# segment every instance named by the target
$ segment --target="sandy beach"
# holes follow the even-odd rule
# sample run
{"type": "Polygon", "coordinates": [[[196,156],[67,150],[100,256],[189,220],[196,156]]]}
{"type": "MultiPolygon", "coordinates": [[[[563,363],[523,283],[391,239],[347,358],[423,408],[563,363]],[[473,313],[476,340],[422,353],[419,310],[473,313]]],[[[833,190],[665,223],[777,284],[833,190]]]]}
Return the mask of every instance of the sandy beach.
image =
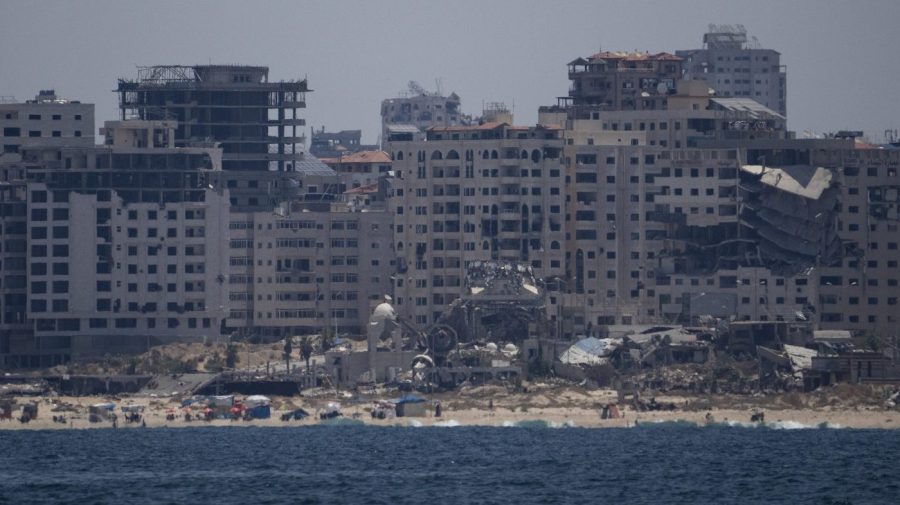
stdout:
{"type": "MultiPolygon", "coordinates": [[[[892,429],[900,428],[900,411],[873,405],[828,405],[817,407],[779,406],[777,401],[769,397],[752,399],[719,397],[689,398],[675,396],[657,397],[660,402],[670,402],[676,405],[676,410],[638,411],[628,405],[619,406],[621,417],[613,419],[601,419],[602,404],[614,403],[615,392],[606,390],[586,391],[571,389],[551,396],[540,393],[521,393],[483,397],[485,390],[476,395],[449,393],[427,397],[442,402],[442,416],[436,418],[430,404],[424,417],[372,418],[373,401],[341,399],[343,419],[379,426],[512,426],[537,422],[553,427],[614,428],[632,427],[636,424],[683,421],[702,425],[707,424],[707,413],[711,415],[715,423],[751,426],[751,414],[760,411],[765,412],[765,425],[775,428],[833,427],[837,428],[892,429]]],[[[124,397],[18,397],[14,400],[20,405],[30,402],[39,402],[38,418],[22,424],[17,419],[0,421],[0,430],[19,429],[33,430],[56,429],[112,428],[112,421],[88,422],[88,406],[101,402],[116,403],[117,429],[142,429],[142,423],[125,423],[121,406],[140,405],[145,407],[143,420],[147,428],[175,428],[208,426],[231,427],[264,427],[307,426],[319,423],[316,410],[336,398],[272,397],[272,415],[269,419],[241,420],[185,420],[179,397],[128,396],[124,397]],[[304,420],[282,421],[280,415],[296,408],[303,408],[312,415],[304,420]],[[177,413],[175,421],[166,419],[167,411],[177,413]],[[65,416],[66,423],[54,422],[53,416],[65,416]]]]}

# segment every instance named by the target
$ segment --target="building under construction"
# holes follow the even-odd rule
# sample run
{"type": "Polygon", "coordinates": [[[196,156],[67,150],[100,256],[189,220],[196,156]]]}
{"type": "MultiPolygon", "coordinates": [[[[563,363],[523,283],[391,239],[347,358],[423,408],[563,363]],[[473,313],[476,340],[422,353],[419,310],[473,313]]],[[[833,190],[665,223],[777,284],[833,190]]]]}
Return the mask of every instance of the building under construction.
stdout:
{"type": "Polygon", "coordinates": [[[269,82],[267,66],[203,65],[194,66],[167,65],[163,66],[138,67],[137,79],[119,79],[117,88],[122,119],[177,120],[176,146],[181,147],[196,141],[216,141],[223,149],[223,170],[292,171],[302,156],[305,140],[303,136],[304,120],[298,116],[297,110],[305,107],[305,94],[309,91],[306,80],[269,82]]]}

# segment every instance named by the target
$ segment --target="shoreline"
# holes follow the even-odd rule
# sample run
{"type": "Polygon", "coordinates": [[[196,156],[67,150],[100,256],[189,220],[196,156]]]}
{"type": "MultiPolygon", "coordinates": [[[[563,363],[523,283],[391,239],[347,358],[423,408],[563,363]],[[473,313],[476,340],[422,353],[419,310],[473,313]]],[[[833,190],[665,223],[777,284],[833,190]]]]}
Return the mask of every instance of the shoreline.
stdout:
{"type": "Polygon", "coordinates": [[[17,398],[19,404],[37,400],[39,406],[38,418],[23,424],[16,419],[0,421],[0,430],[91,429],[113,428],[112,421],[88,422],[87,405],[110,400],[117,402],[118,429],[142,429],[141,423],[126,423],[119,411],[122,405],[147,405],[143,418],[147,428],[236,427],[292,427],[337,424],[360,424],[388,427],[446,427],[469,426],[497,427],[532,426],[592,428],[631,428],[636,424],[681,423],[705,426],[707,412],[711,413],[714,426],[786,428],[811,428],[900,429],[900,411],[873,407],[780,408],[747,407],[657,411],[636,411],[627,405],[621,408],[621,417],[614,419],[601,419],[600,410],[587,402],[583,405],[518,407],[509,403],[509,398],[492,410],[486,406],[470,406],[472,402],[464,408],[451,408],[455,396],[446,396],[440,399],[445,406],[441,417],[435,417],[430,408],[423,417],[394,417],[386,419],[373,419],[370,414],[371,403],[350,404],[342,409],[344,416],[338,420],[320,421],[315,414],[317,405],[321,400],[277,398],[280,408],[273,408],[271,418],[248,421],[220,419],[184,421],[180,413],[173,422],[165,420],[166,410],[181,412],[180,404],[171,399],[148,397],[132,397],[117,399],[98,397],[17,398]],[[299,404],[311,414],[309,418],[299,421],[281,421],[281,415],[299,404]],[[751,415],[759,411],[766,413],[764,425],[751,422],[751,415]],[[52,408],[61,404],[78,410],[53,412],[52,408]],[[65,416],[68,421],[64,424],[52,421],[52,416],[65,416]]]}

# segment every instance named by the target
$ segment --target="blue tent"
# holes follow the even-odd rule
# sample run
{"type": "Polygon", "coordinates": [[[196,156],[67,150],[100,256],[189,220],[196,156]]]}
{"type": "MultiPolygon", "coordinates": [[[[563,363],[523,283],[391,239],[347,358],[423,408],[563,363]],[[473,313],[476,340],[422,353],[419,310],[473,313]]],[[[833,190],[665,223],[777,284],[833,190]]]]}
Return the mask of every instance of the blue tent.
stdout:
{"type": "Polygon", "coordinates": [[[418,397],[412,394],[408,394],[401,397],[391,400],[391,402],[397,405],[409,403],[419,403],[427,401],[424,398],[418,397]]]}

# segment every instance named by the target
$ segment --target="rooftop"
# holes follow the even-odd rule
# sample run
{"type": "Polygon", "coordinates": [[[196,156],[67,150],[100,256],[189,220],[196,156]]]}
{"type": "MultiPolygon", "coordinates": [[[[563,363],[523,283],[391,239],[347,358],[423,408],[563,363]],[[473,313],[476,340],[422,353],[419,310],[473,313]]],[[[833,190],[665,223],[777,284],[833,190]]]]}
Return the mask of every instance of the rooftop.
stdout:
{"type": "Polygon", "coordinates": [[[295,161],[294,171],[306,175],[337,176],[336,172],[327,165],[317,158],[305,152],[302,159],[295,161]]]}
{"type": "Polygon", "coordinates": [[[606,60],[611,61],[615,60],[630,61],[682,61],[683,59],[670,53],[664,52],[653,54],[646,52],[601,51],[586,58],[590,61],[599,60],[606,60]]]}
{"type": "Polygon", "coordinates": [[[734,112],[743,112],[748,114],[751,118],[758,119],[763,119],[767,117],[773,117],[781,119],[786,119],[782,115],[754,100],[749,98],[733,98],[711,97],[710,101],[726,110],[734,112]]]}
{"type": "Polygon", "coordinates": [[[348,164],[357,163],[391,163],[391,158],[386,152],[379,150],[376,151],[361,151],[347,154],[343,154],[339,157],[331,158],[322,158],[321,161],[327,164],[334,163],[348,164]]]}

